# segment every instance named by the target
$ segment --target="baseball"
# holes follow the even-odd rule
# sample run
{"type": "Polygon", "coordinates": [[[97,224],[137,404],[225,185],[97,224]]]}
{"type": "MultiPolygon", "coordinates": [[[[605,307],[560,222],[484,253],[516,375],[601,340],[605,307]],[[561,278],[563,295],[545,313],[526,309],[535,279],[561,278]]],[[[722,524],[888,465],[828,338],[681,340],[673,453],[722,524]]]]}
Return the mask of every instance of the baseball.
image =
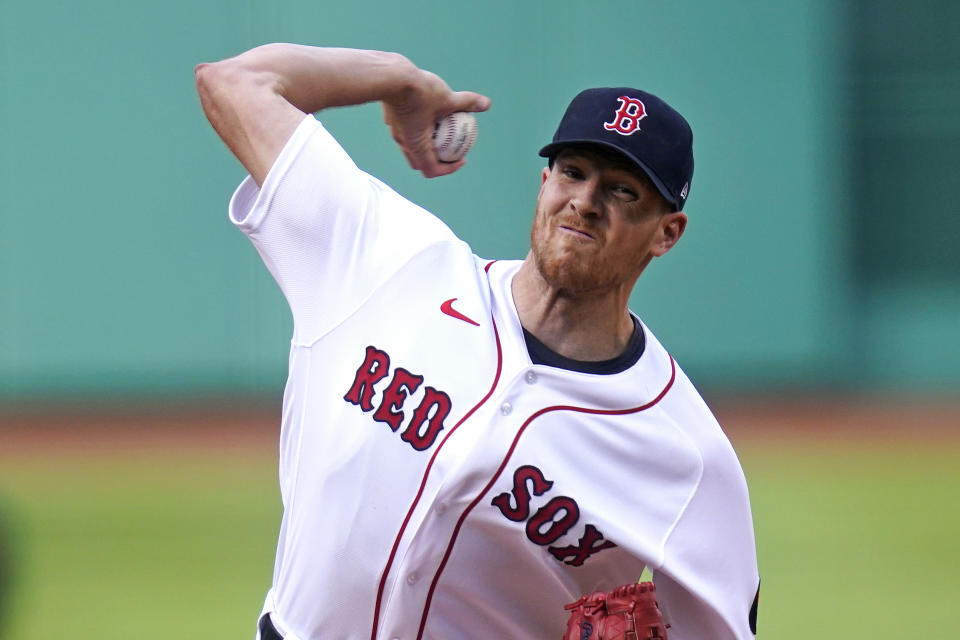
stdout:
{"type": "Polygon", "coordinates": [[[477,138],[477,124],[475,116],[468,112],[456,112],[447,116],[436,123],[433,136],[433,140],[437,158],[442,162],[455,162],[461,159],[471,148],[477,138]]]}

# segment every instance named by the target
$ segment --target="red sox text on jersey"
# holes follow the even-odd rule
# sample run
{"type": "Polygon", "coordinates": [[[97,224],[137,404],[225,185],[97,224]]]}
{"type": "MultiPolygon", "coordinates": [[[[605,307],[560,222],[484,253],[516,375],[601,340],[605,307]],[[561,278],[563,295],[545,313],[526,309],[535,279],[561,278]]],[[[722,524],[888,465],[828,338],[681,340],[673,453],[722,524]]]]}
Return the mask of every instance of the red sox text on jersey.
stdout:
{"type": "MultiPolygon", "coordinates": [[[[577,544],[564,546],[551,546],[567,533],[580,521],[580,507],[570,496],[552,496],[530,516],[532,498],[545,496],[554,485],[538,467],[523,464],[513,472],[513,490],[498,495],[490,502],[508,519],[514,522],[526,522],[525,530],[528,540],[540,546],[544,546],[554,558],[571,566],[580,566],[594,553],[617,546],[606,539],[593,524],[586,524],[577,544]]],[[[422,386],[424,378],[399,366],[395,367],[388,383],[379,390],[379,398],[375,404],[376,386],[390,375],[390,357],[387,351],[367,345],[363,361],[356,371],[354,379],[344,397],[345,401],[372,415],[374,421],[386,424],[394,433],[401,429],[407,416],[403,406],[408,398],[422,386]]],[[[427,384],[424,396],[414,409],[399,436],[417,451],[425,451],[433,446],[444,427],[444,421],[451,412],[452,404],[448,394],[427,384]]]]}

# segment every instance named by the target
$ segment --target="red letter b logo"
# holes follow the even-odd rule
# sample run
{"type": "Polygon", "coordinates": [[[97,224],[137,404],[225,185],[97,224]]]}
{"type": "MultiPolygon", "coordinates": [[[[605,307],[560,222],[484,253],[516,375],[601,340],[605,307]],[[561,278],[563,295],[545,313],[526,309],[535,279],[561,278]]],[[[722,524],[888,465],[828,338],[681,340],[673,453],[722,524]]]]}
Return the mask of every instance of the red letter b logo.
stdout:
{"type": "Polygon", "coordinates": [[[622,135],[631,135],[639,129],[639,121],[646,116],[645,107],[641,100],[627,96],[622,96],[618,98],[621,104],[615,115],[613,121],[604,123],[605,130],[615,131],[622,135]]]}

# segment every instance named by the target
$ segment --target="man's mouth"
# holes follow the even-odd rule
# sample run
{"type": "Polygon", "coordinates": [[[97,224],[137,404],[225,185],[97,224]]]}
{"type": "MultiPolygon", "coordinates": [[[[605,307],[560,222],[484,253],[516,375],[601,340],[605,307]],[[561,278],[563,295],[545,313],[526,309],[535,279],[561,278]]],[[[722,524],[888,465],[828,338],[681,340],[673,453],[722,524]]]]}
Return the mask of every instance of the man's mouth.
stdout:
{"type": "Polygon", "coordinates": [[[560,225],[560,229],[572,235],[585,239],[594,240],[594,236],[590,233],[582,229],[566,225],[560,225]]]}

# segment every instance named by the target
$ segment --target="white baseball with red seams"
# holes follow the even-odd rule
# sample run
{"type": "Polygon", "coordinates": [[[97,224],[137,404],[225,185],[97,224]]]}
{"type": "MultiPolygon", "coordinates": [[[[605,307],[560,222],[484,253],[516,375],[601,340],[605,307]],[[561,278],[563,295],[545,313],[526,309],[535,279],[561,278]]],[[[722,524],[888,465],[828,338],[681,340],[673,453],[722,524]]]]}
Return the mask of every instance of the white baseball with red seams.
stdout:
{"type": "Polygon", "coordinates": [[[433,142],[437,157],[442,162],[455,162],[459,160],[472,148],[477,136],[477,121],[475,116],[468,112],[455,112],[445,117],[436,123],[433,136],[433,142]]]}
{"type": "Polygon", "coordinates": [[[567,618],[563,606],[585,594],[636,581],[645,567],[651,568],[672,640],[751,639],[747,613],[758,583],[749,503],[743,473],[726,437],[689,380],[646,327],[646,349],[637,364],[618,374],[594,375],[530,363],[510,286],[520,261],[483,261],[441,221],[358,168],[314,116],[306,116],[284,148],[260,189],[247,177],[231,199],[230,217],[254,243],[287,298],[294,320],[280,442],[280,486],[284,508],[272,584],[263,607],[287,640],[350,639],[535,640],[561,636],[567,618]]]}

